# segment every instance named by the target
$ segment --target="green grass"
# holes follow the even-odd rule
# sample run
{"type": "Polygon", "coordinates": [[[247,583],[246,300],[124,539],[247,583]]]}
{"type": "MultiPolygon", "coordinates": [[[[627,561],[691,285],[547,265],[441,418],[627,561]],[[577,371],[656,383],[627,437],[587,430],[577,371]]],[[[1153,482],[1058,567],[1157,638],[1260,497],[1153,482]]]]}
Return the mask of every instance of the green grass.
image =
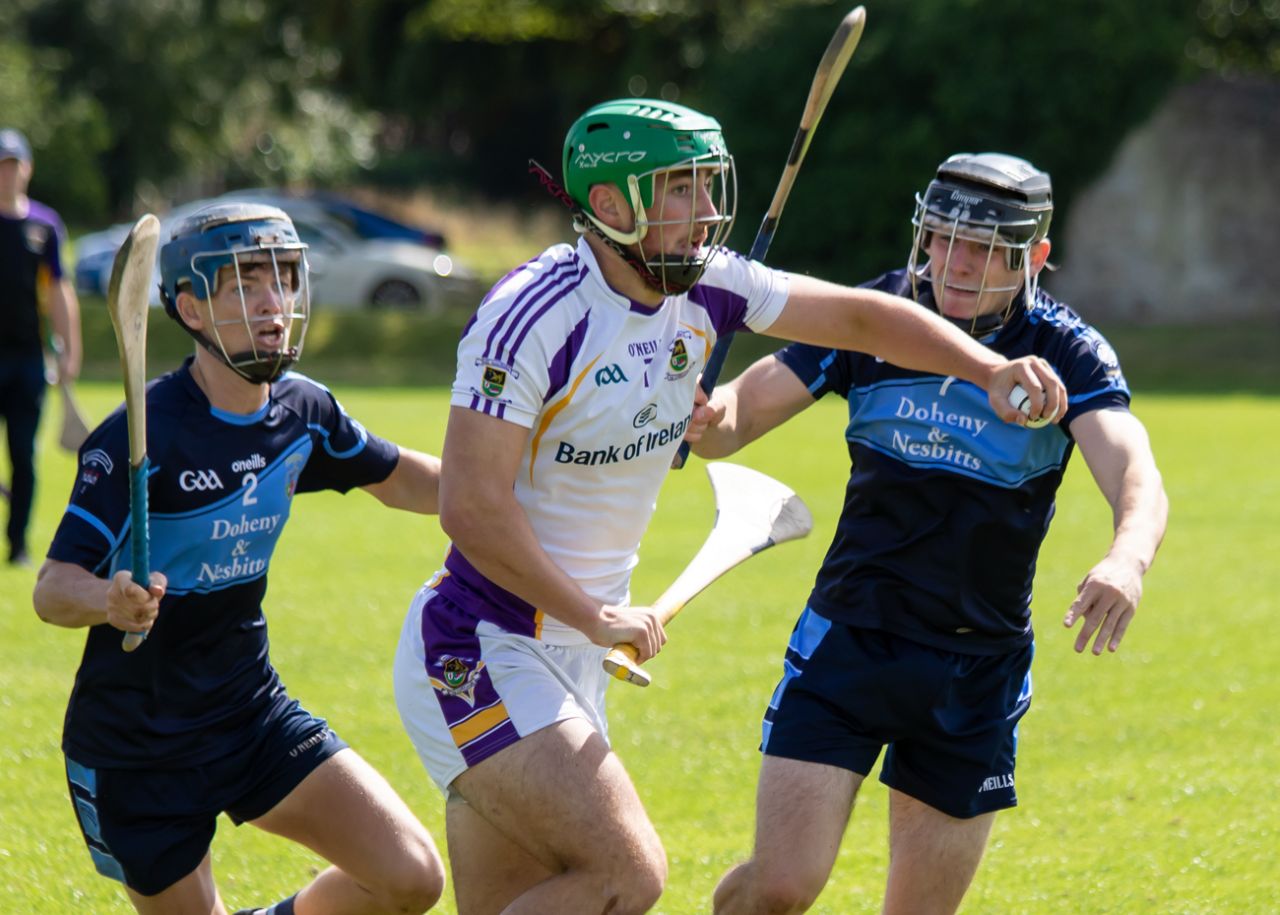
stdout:
{"type": "MultiPolygon", "coordinates": [[[[964,911],[971,913],[1253,913],[1273,910],[1280,891],[1274,858],[1280,839],[1274,802],[1280,791],[1280,733],[1272,717],[1280,702],[1272,628],[1280,613],[1280,539],[1274,515],[1280,492],[1270,441],[1280,420],[1280,399],[1257,395],[1148,394],[1135,407],[1150,429],[1173,507],[1169,538],[1148,579],[1143,607],[1119,654],[1102,658],[1075,655],[1060,622],[1078,581],[1109,543],[1110,512],[1078,459],[1068,475],[1037,579],[1035,701],[1020,730],[1019,809],[1001,815],[964,911]]],[[[645,692],[617,684],[610,692],[612,736],[668,848],[672,875],[658,912],[703,913],[719,875],[750,848],[759,716],[778,675],[781,650],[833,530],[847,473],[841,404],[829,399],[737,458],[793,485],[815,511],[813,536],[760,556],[715,585],[671,626],[669,648],[650,665],[657,683],[645,692]]],[[[392,698],[390,668],[403,613],[411,594],[439,562],[446,541],[433,519],[386,511],[365,494],[305,496],[280,544],[267,603],[276,662],[293,694],[324,716],[391,781],[443,844],[442,803],[402,733],[392,698]]],[[[84,636],[40,624],[29,607],[33,572],[0,570],[0,913],[129,912],[118,887],[94,873],[66,799],[58,744],[62,714],[84,636]]],[[[214,850],[215,874],[230,907],[265,902],[293,892],[322,864],[309,852],[222,819],[214,850]]],[[[637,601],[654,597],[696,549],[712,518],[706,478],[696,464],[665,486],[633,585],[637,601]]],[[[886,865],[886,792],[874,779],[863,790],[832,880],[814,911],[836,915],[878,912],[886,865]]],[[[446,406],[440,391],[336,387],[344,404],[370,427],[417,448],[438,451],[446,406]]],[[[71,483],[72,461],[54,447],[52,420],[44,427],[41,490],[32,543],[50,538],[71,483]]],[[[87,411],[100,417],[119,400],[115,385],[88,383],[80,392],[87,411]]]]}

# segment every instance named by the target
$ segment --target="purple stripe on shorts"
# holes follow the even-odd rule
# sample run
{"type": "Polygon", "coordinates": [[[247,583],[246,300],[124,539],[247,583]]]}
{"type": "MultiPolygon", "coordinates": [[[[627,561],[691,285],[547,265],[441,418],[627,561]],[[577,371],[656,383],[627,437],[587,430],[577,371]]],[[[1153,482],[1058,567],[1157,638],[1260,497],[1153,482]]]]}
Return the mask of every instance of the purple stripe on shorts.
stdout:
{"type": "MultiPolygon", "coordinates": [[[[515,298],[512,303],[495,323],[487,339],[484,354],[485,358],[501,358],[502,345],[497,343],[498,335],[506,329],[507,338],[529,307],[527,303],[541,295],[544,290],[557,284],[561,278],[572,274],[576,269],[578,259],[575,253],[571,260],[558,263],[543,275],[532,280],[515,298]]],[[[525,269],[535,262],[530,262],[525,269]]]]}
{"type": "Polygon", "coordinates": [[[437,592],[476,618],[488,621],[510,632],[531,637],[535,636],[535,607],[490,581],[470,564],[455,545],[446,557],[445,566],[450,574],[444,577],[436,587],[437,592]]]}
{"type": "Polygon", "coordinates": [[[426,654],[424,665],[447,726],[456,742],[460,725],[465,735],[468,721],[475,727],[476,718],[503,716],[489,723],[487,728],[461,745],[459,749],[468,765],[473,765],[520,738],[512,722],[505,715],[505,708],[481,657],[480,641],[475,631],[477,619],[456,603],[438,592],[424,604],[421,631],[426,654]]]}
{"type": "Polygon", "coordinates": [[[718,335],[749,329],[744,322],[748,302],[745,297],[731,291],[699,283],[688,292],[688,300],[705,308],[711,318],[718,335]]]}
{"type": "Polygon", "coordinates": [[[468,766],[473,766],[507,746],[519,740],[520,736],[515,727],[514,723],[508,718],[500,725],[460,748],[460,752],[468,766]]]}
{"type": "MultiPolygon", "coordinates": [[[[543,294],[553,293],[525,324],[515,342],[508,347],[507,343],[526,315],[521,314],[507,330],[498,346],[498,358],[503,358],[515,365],[517,351],[534,326],[558,302],[580,286],[588,273],[585,263],[575,276],[561,276],[552,287],[548,287],[543,294]],[[556,290],[559,285],[565,284],[567,279],[568,285],[562,289],[556,290]]],[[[525,307],[526,314],[537,304],[531,298],[525,307]]]]}
{"type": "Polygon", "coordinates": [[[580,350],[588,329],[590,314],[588,311],[573,329],[563,345],[553,358],[549,367],[549,387],[543,399],[544,404],[548,402],[561,390],[566,386],[570,378],[569,371],[580,350]]]}

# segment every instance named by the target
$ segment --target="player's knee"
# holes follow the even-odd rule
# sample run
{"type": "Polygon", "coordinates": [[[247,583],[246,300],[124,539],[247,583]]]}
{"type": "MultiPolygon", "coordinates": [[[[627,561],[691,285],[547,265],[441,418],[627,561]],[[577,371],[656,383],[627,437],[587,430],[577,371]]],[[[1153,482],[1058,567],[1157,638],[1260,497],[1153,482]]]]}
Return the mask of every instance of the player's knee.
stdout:
{"type": "Polygon", "coordinates": [[[433,907],[443,894],[446,882],[444,865],[437,851],[428,841],[415,849],[411,854],[404,855],[384,873],[381,884],[375,894],[384,908],[388,911],[408,915],[420,915],[433,907]]]}
{"type": "Polygon", "coordinates": [[[655,835],[654,840],[630,866],[610,877],[606,883],[604,910],[613,915],[639,915],[652,909],[664,890],[668,872],[668,866],[665,852],[655,835]]]}
{"type": "Polygon", "coordinates": [[[809,873],[800,867],[782,869],[778,868],[765,869],[755,868],[751,876],[749,894],[754,897],[755,911],[768,913],[772,915],[793,915],[805,912],[814,904],[825,883],[825,879],[820,875],[809,873]]]}

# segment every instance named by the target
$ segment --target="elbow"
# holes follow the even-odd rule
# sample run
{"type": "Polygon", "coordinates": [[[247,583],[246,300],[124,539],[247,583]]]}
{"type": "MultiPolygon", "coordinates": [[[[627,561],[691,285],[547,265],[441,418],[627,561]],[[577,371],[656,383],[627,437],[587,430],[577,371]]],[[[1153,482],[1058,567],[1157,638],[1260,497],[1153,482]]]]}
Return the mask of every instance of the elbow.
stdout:
{"type": "Polygon", "coordinates": [[[487,517],[502,517],[496,509],[490,510],[473,499],[461,498],[459,494],[451,494],[447,487],[440,490],[439,509],[439,521],[442,529],[454,544],[466,553],[472,544],[483,541],[485,535],[484,531],[487,517]]]}
{"type": "Polygon", "coordinates": [[[56,615],[54,610],[52,597],[45,574],[46,569],[42,567],[32,593],[32,602],[35,613],[42,622],[53,624],[56,622],[56,615]]]}

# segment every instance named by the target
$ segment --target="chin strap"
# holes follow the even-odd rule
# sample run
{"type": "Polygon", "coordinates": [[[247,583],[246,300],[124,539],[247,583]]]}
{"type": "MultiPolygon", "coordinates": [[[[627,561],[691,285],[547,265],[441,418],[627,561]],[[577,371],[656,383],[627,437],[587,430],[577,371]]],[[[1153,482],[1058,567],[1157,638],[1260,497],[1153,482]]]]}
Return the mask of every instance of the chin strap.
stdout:
{"type": "MultiPolygon", "coordinates": [[[[697,282],[682,283],[664,279],[668,268],[667,255],[661,255],[658,259],[663,275],[659,276],[650,265],[601,230],[590,216],[551,175],[540,163],[533,159],[528,159],[529,172],[537,177],[544,189],[568,208],[572,214],[573,228],[579,234],[591,233],[602,241],[624,261],[652,289],[664,295],[678,295],[688,291],[697,282]]],[[[671,265],[680,271],[687,271],[691,266],[682,259],[676,259],[678,263],[671,265]]]]}

